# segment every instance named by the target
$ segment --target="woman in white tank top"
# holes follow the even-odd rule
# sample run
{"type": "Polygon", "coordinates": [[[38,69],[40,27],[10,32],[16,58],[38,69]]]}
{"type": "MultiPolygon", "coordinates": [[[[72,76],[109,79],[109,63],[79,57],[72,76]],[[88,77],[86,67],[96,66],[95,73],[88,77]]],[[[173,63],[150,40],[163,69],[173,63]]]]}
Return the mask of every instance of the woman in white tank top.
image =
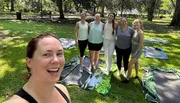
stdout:
{"type": "Polygon", "coordinates": [[[112,62],[112,56],[114,51],[115,45],[116,29],[116,28],[118,24],[118,23],[114,21],[115,17],[115,14],[114,13],[110,13],[108,19],[108,20],[105,25],[104,30],[103,39],[104,37],[103,45],[105,56],[106,65],[106,69],[107,71],[106,73],[108,76],[111,68],[112,62]]]}
{"type": "Polygon", "coordinates": [[[82,72],[83,72],[82,63],[83,65],[83,59],[84,53],[88,43],[88,23],[84,20],[86,20],[86,14],[85,13],[81,13],[81,20],[76,23],[75,32],[75,40],[76,44],[79,48],[80,54],[80,67],[79,71],[82,72]]]}

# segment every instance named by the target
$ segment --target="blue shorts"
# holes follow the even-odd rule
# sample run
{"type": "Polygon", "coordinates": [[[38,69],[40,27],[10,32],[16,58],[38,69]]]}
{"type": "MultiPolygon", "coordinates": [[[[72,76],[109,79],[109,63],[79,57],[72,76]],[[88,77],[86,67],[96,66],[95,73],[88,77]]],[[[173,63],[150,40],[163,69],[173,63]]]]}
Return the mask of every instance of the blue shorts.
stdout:
{"type": "MultiPolygon", "coordinates": [[[[139,59],[142,53],[142,47],[137,53],[135,56],[135,57],[132,58],[139,59]]],[[[138,46],[136,46],[132,45],[132,51],[131,52],[132,54],[135,53],[136,50],[138,46]]]]}

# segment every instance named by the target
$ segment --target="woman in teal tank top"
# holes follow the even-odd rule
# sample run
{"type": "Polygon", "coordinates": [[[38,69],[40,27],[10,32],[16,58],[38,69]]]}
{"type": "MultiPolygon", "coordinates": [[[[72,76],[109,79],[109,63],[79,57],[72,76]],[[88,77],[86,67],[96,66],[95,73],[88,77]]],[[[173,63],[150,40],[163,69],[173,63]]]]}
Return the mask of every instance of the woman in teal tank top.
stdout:
{"type": "Polygon", "coordinates": [[[137,19],[135,20],[134,20],[133,24],[135,31],[135,32],[132,37],[132,46],[131,50],[132,50],[131,52],[132,56],[131,54],[131,59],[128,65],[128,73],[125,81],[123,82],[128,83],[129,81],[129,79],[131,75],[132,69],[132,65],[135,64],[136,75],[135,78],[138,78],[138,60],[140,57],[142,53],[143,41],[144,37],[144,33],[142,29],[142,24],[141,20],[137,19]]]}
{"type": "Polygon", "coordinates": [[[95,69],[96,68],[98,67],[99,54],[101,49],[103,45],[103,32],[104,24],[100,21],[101,19],[100,14],[96,14],[95,17],[95,21],[91,22],[89,26],[90,30],[89,32],[88,45],[89,50],[90,60],[91,65],[89,66],[89,70],[91,73],[91,68],[95,69]]]}

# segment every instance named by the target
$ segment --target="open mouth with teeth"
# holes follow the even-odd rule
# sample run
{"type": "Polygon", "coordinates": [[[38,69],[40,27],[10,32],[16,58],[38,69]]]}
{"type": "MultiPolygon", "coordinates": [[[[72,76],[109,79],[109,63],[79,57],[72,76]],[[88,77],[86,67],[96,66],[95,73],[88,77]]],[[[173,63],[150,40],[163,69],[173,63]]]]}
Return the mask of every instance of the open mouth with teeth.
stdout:
{"type": "Polygon", "coordinates": [[[55,68],[57,69],[48,69],[47,72],[52,73],[57,73],[59,70],[59,68],[55,68]]]}

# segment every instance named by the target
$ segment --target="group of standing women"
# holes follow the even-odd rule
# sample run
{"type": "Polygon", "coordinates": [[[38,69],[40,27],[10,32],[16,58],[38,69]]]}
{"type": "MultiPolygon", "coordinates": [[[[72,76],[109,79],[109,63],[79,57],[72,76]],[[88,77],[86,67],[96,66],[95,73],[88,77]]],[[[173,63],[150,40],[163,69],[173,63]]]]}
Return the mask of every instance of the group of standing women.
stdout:
{"type": "Polygon", "coordinates": [[[81,16],[81,20],[80,21],[76,23],[75,32],[75,37],[76,45],[78,45],[80,52],[80,67],[79,71],[83,73],[83,58],[85,50],[88,44],[90,60],[90,65],[87,69],[91,72],[98,67],[99,54],[102,47],[104,48],[107,75],[109,75],[112,63],[112,56],[115,48],[116,51],[117,61],[118,72],[117,75],[120,76],[122,72],[121,67],[122,60],[123,60],[124,70],[124,77],[126,78],[125,83],[129,82],[129,77],[130,79],[132,69],[132,65],[135,64],[136,76],[137,79],[138,77],[138,60],[142,53],[142,48],[143,44],[142,43],[144,36],[143,30],[142,28],[142,24],[141,20],[137,19],[132,23],[133,28],[129,26],[128,27],[128,23],[127,18],[123,17],[121,17],[120,22],[120,26],[115,20],[115,14],[111,12],[108,16],[108,20],[104,23],[101,22],[101,15],[96,13],[95,17],[95,21],[92,22],[88,24],[86,21],[86,14],[82,12],[81,16]],[[131,54],[131,58],[129,62],[129,59],[129,58],[131,54]]]}

